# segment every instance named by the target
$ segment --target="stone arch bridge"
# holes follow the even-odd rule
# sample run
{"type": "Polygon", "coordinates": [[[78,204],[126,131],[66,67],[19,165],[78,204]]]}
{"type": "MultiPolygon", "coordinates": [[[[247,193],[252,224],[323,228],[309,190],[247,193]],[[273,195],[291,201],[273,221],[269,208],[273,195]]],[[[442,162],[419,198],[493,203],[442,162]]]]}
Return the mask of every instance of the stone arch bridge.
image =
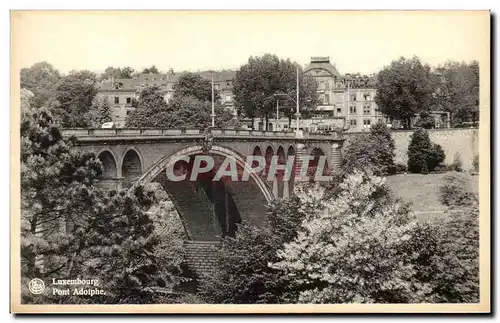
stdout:
{"type": "MultiPolygon", "coordinates": [[[[267,162],[274,156],[278,156],[279,163],[285,164],[288,156],[313,155],[315,158],[322,155],[326,157],[326,168],[331,169],[339,166],[341,161],[341,151],[344,139],[341,133],[325,135],[287,132],[222,129],[211,129],[210,147],[206,148],[207,135],[202,129],[122,129],[64,129],[62,133],[64,137],[76,137],[76,150],[90,151],[96,154],[103,164],[103,173],[99,185],[106,188],[115,189],[126,188],[136,183],[154,183],[161,186],[168,194],[186,226],[186,231],[190,240],[199,243],[193,247],[200,248],[200,242],[215,241],[221,236],[234,234],[237,224],[244,218],[257,225],[265,223],[266,206],[269,201],[278,197],[287,198],[293,189],[294,183],[294,174],[288,182],[278,175],[270,180],[266,175],[266,169],[260,174],[253,175],[248,182],[229,182],[222,180],[214,181],[214,174],[209,172],[205,177],[195,182],[173,182],[167,179],[165,169],[172,160],[180,156],[212,155],[216,161],[230,156],[235,159],[239,169],[244,168],[243,162],[247,156],[264,156],[267,162]]],[[[190,165],[187,161],[185,166],[178,166],[189,173],[190,165]]]]}

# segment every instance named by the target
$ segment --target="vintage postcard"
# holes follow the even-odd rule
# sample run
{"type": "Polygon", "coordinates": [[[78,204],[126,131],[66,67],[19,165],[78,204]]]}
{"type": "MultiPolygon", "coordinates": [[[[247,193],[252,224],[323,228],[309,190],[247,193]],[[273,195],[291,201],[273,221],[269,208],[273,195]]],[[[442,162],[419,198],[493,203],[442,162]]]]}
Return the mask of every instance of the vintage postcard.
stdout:
{"type": "Polygon", "coordinates": [[[11,11],[11,313],[490,313],[490,11],[320,11],[11,11]]]}

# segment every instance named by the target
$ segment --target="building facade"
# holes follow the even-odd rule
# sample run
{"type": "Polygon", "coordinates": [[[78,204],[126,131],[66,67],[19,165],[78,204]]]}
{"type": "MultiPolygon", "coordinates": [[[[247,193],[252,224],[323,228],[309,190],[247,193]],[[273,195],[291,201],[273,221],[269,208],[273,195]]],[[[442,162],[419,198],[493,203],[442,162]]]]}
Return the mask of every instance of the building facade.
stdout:
{"type": "Polygon", "coordinates": [[[330,63],[329,57],[312,57],[310,64],[306,66],[304,73],[317,81],[318,85],[318,105],[314,114],[316,118],[320,117],[325,122],[338,123],[338,118],[343,118],[346,130],[350,132],[354,132],[367,131],[371,125],[381,120],[385,123],[385,119],[378,109],[374,99],[376,91],[374,87],[374,76],[362,76],[357,74],[353,75],[349,74],[341,75],[335,66],[330,63]]]}
{"type": "MultiPolygon", "coordinates": [[[[125,127],[126,118],[129,113],[135,109],[132,105],[133,101],[138,99],[142,90],[148,87],[155,86],[159,87],[160,91],[163,95],[166,102],[170,101],[173,95],[173,85],[182,73],[178,74],[172,72],[164,74],[145,73],[131,79],[111,79],[99,84],[97,97],[107,100],[112,109],[112,120],[117,128],[125,127]]],[[[236,110],[234,104],[234,96],[232,92],[233,80],[235,73],[234,71],[224,71],[220,72],[201,72],[195,73],[206,79],[211,81],[213,76],[214,87],[218,92],[221,98],[220,103],[226,108],[230,110],[236,115],[236,110]]]]}

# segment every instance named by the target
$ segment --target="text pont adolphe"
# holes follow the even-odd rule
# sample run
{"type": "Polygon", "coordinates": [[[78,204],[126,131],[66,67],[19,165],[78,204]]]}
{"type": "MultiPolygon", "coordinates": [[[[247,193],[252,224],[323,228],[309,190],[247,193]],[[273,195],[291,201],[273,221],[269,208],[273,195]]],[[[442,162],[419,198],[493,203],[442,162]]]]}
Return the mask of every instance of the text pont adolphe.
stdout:
{"type": "Polygon", "coordinates": [[[52,278],[52,295],[66,296],[73,295],[89,296],[102,295],[106,295],[105,290],[99,288],[99,279],[83,279],[79,278],[71,279],[58,279],[52,278]]]}

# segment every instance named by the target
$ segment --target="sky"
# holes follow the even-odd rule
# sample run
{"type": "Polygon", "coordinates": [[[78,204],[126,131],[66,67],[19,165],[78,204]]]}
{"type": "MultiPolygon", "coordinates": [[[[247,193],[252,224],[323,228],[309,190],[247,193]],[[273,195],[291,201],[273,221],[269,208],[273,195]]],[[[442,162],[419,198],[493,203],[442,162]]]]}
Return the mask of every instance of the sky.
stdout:
{"type": "Polygon", "coordinates": [[[452,12],[400,11],[270,11],[264,12],[222,11],[73,11],[11,12],[11,33],[12,57],[20,67],[28,67],[37,62],[47,61],[63,73],[76,69],[86,69],[100,73],[108,66],[122,67],[129,66],[139,71],[154,64],[162,71],[204,70],[236,69],[247,62],[250,56],[259,56],[269,52],[306,66],[312,56],[328,56],[341,74],[358,72],[364,74],[375,73],[395,59],[416,55],[423,61],[432,65],[444,63],[448,59],[462,61],[481,60],[486,49],[489,53],[489,12],[456,11],[452,12]]]}

